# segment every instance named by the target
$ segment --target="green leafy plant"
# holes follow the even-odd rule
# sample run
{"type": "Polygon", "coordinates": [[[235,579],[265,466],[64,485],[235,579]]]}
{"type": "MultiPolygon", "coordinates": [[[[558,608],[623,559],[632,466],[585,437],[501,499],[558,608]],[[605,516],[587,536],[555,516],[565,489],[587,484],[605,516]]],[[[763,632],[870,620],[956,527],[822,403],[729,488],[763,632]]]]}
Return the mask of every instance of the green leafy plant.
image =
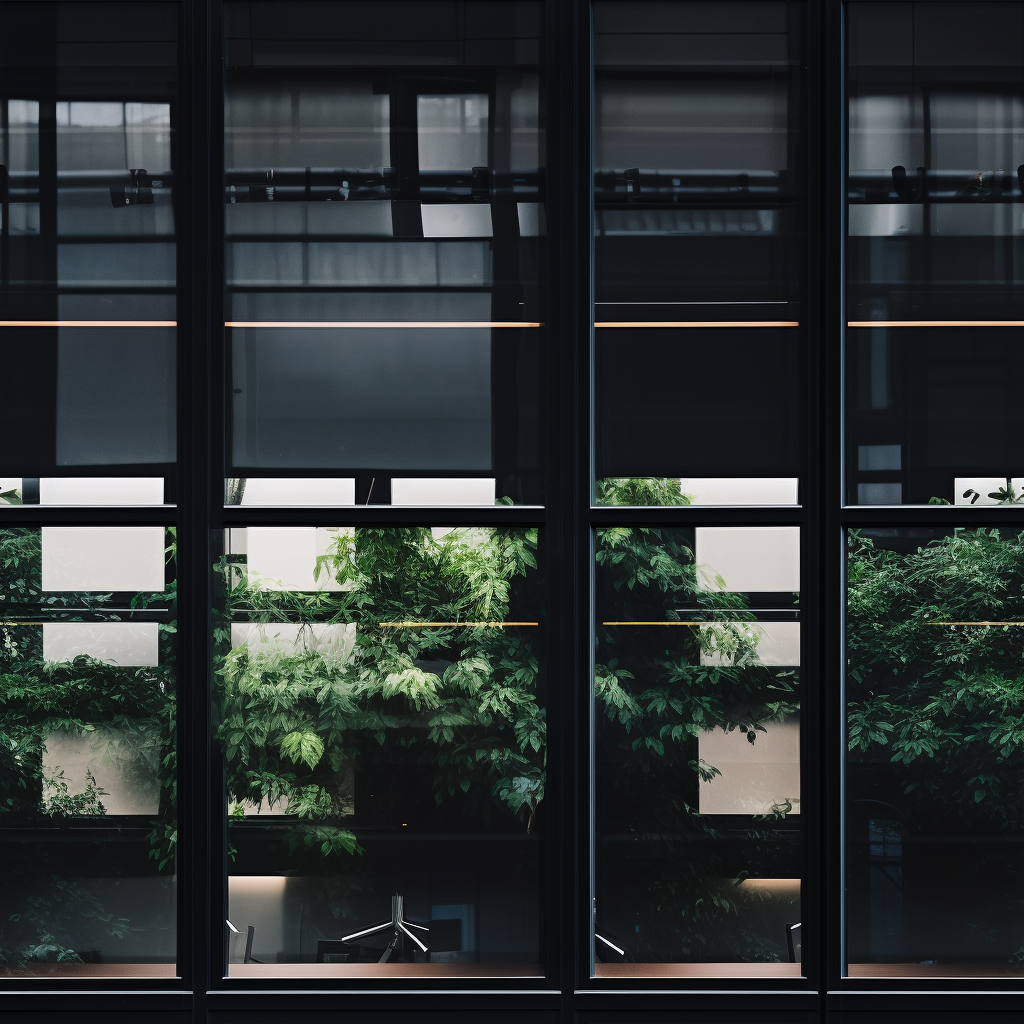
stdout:
{"type": "MultiPolygon", "coordinates": [[[[99,933],[118,939],[127,935],[128,922],[106,911],[100,899],[76,876],[74,863],[67,855],[74,845],[46,841],[55,831],[103,819],[105,794],[89,771],[82,792],[74,792],[63,770],[47,773],[43,764],[48,739],[55,736],[90,737],[124,770],[160,780],[159,814],[150,822],[150,853],[158,872],[174,872],[175,786],[174,586],[161,595],[136,595],[132,605],[139,608],[158,603],[169,610],[168,623],[160,625],[162,659],[158,667],[122,667],[82,655],[61,664],[44,661],[41,621],[80,621],[85,617],[114,622],[124,615],[107,611],[110,594],[44,593],[41,578],[41,531],[5,527],[0,536],[0,828],[28,830],[38,837],[6,844],[0,894],[0,964],[21,969],[36,962],[76,962],[80,948],[99,933]]],[[[170,532],[167,557],[175,558],[174,534],[170,532]]]]}
{"type": "Polygon", "coordinates": [[[698,737],[715,728],[744,733],[751,744],[774,722],[780,722],[799,711],[797,671],[764,667],[757,654],[759,636],[744,595],[725,591],[724,583],[695,562],[692,530],[618,527],[598,530],[596,539],[598,631],[595,673],[599,922],[611,920],[633,960],[650,962],[706,959],[777,960],[785,957],[784,938],[766,933],[757,899],[748,897],[742,882],[748,877],[778,877],[778,849],[800,841],[785,819],[792,805],[780,802],[762,821],[737,831],[698,811],[698,788],[720,776],[720,769],[698,757],[698,737]],[[612,914],[612,904],[628,907],[612,914]]]}
{"type": "Polygon", "coordinates": [[[284,840],[293,853],[316,853],[324,872],[335,858],[361,854],[357,837],[345,821],[351,817],[353,773],[396,760],[430,782],[436,806],[458,799],[485,820],[496,814],[530,832],[545,794],[546,722],[537,651],[531,635],[538,623],[536,531],[511,528],[456,530],[437,535],[428,528],[339,530],[329,551],[318,560],[317,575],[324,588],[311,593],[285,590],[228,557],[220,564],[223,616],[217,625],[220,714],[217,735],[223,745],[229,798],[237,808],[264,806],[287,810],[284,840]],[[231,623],[240,619],[252,625],[260,639],[231,646],[231,623]],[[297,639],[275,640],[275,624],[298,624],[297,639]],[[508,625],[527,609],[528,626],[508,625]]]}
{"type": "MultiPolygon", "coordinates": [[[[999,881],[1002,898],[1015,906],[1024,900],[1024,879],[1014,847],[1001,842],[1024,829],[1024,811],[1019,796],[1024,784],[1024,538],[1010,530],[956,528],[901,551],[886,538],[877,543],[868,531],[850,533],[848,562],[847,717],[851,806],[886,807],[885,816],[898,820],[901,836],[946,836],[949,843],[972,842],[971,868],[999,881]],[[973,840],[988,837],[981,847],[973,840]]],[[[979,918],[962,922],[977,938],[976,946],[1011,960],[1019,954],[1020,930],[1014,914],[999,914],[1000,936],[979,918]]]]}

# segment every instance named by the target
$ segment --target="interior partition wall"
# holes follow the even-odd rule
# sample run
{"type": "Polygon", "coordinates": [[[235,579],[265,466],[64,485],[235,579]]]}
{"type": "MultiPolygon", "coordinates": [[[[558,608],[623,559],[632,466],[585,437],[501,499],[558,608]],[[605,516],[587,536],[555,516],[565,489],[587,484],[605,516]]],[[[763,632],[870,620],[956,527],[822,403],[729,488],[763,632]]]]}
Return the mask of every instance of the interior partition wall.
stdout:
{"type": "Polygon", "coordinates": [[[1,0],[0,25],[0,982],[11,1019],[523,1022],[1011,1020],[1022,1008],[1020,643],[1024,464],[1014,463],[1024,118],[1024,8],[1018,0],[142,0],[1,0]]]}

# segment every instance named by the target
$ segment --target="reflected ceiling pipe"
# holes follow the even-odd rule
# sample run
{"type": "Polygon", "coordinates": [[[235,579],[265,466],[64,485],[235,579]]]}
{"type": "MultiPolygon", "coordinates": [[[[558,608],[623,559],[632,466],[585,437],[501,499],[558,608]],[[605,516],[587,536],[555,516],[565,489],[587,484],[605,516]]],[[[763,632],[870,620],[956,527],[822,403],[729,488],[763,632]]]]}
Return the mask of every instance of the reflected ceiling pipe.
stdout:
{"type": "MultiPolygon", "coordinates": [[[[912,177],[902,165],[897,165],[888,170],[861,169],[849,174],[849,199],[872,203],[909,202],[1017,201],[1019,197],[1012,174],[1002,168],[988,169],[969,168],[936,170],[918,167],[912,177]]],[[[1024,193],[1024,176],[1018,167],[1017,182],[1024,193]]]]}
{"type": "Polygon", "coordinates": [[[731,200],[775,196],[784,191],[784,171],[757,171],[739,168],[699,169],[596,168],[594,178],[596,199],[600,202],[629,203],[637,201],[659,203],[667,201],[697,200],[710,196],[728,196],[731,200]]]}
{"type": "MultiPolygon", "coordinates": [[[[400,185],[398,169],[391,167],[371,168],[278,167],[274,168],[232,168],[225,172],[225,199],[227,203],[253,202],[364,201],[397,199],[400,185]]],[[[492,168],[480,166],[461,170],[421,171],[414,180],[415,198],[432,202],[489,202],[498,196],[522,200],[535,199],[540,195],[540,171],[519,172],[499,172],[492,168]]]]}

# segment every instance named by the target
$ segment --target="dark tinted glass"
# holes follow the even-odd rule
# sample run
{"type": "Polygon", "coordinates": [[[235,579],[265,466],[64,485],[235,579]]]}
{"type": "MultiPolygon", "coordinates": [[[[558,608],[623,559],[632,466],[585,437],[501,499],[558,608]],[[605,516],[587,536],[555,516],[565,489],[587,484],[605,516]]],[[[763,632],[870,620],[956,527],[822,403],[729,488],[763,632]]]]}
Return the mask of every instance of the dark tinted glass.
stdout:
{"type": "Polygon", "coordinates": [[[50,503],[41,478],[86,478],[91,501],[160,503],[174,500],[173,463],[176,457],[176,145],[174,132],[178,117],[178,6],[172,3],[0,3],[0,226],[0,335],[4,343],[5,400],[0,415],[6,441],[0,454],[3,491],[15,491],[20,501],[50,503]]]}
{"type": "Polygon", "coordinates": [[[801,344],[798,332],[782,328],[750,330],[739,328],[670,328],[636,331],[611,328],[598,331],[596,344],[595,400],[598,410],[596,432],[597,478],[630,477],[718,477],[797,476],[800,470],[802,433],[800,387],[801,344]]]}
{"type": "MultiPolygon", "coordinates": [[[[436,2],[227,4],[225,138],[226,320],[231,387],[228,501],[246,501],[241,480],[311,476],[312,470],[349,481],[353,502],[390,503],[396,478],[476,479],[490,498],[539,503],[539,335],[543,334],[542,257],[545,223],[541,180],[544,163],[540,75],[541,3],[490,0],[472,4],[436,2]]],[[[465,485],[435,486],[439,503],[465,503],[465,485]]]]}
{"type": "Polygon", "coordinates": [[[595,804],[595,975],[604,977],[799,977],[802,864],[800,712],[799,530],[785,527],[707,527],[692,529],[606,528],[596,533],[595,804]]]}
{"type": "Polygon", "coordinates": [[[595,50],[595,105],[596,295],[599,320],[800,319],[795,307],[801,300],[799,222],[794,200],[802,194],[800,159],[800,4],[781,2],[650,2],[637,4],[600,0],[594,6],[595,50]]]}
{"type": "Polygon", "coordinates": [[[1019,899],[1024,887],[1024,866],[1020,854],[1024,831],[1020,795],[1024,777],[1019,706],[1024,614],[1020,583],[1024,573],[1024,538],[1011,531],[988,528],[976,530],[881,529],[850,533],[848,558],[846,711],[849,750],[846,766],[846,938],[849,975],[856,977],[1006,977],[1019,975],[1022,952],[1019,899]]]}
{"type": "Polygon", "coordinates": [[[997,320],[1019,318],[1024,231],[1020,211],[1024,157],[1024,6],[1018,3],[891,3],[859,2],[848,5],[849,182],[848,313],[850,320],[997,320]]]}
{"type": "Polygon", "coordinates": [[[595,155],[596,501],[611,504],[624,496],[615,479],[656,477],[659,486],[629,486],[630,503],[795,503],[801,446],[799,383],[804,299],[802,134],[802,4],[782,2],[598,2],[594,3],[595,91],[595,155]],[[771,441],[753,445],[745,426],[754,417],[771,441]],[[698,424],[714,437],[698,438],[698,424]]]}
{"type": "Polygon", "coordinates": [[[216,735],[224,752],[229,820],[227,972],[231,977],[534,977],[541,973],[540,855],[546,781],[546,706],[541,634],[542,579],[537,567],[537,530],[515,528],[401,529],[251,527],[229,530],[217,577],[223,586],[217,627],[216,673],[221,713],[216,735]]]}
{"type": "Polygon", "coordinates": [[[4,911],[0,936],[0,976],[84,978],[173,977],[176,972],[176,663],[175,539],[163,527],[50,527],[0,530],[0,738],[0,903],[4,911]]]}
{"type": "Polygon", "coordinates": [[[1019,411],[1019,381],[1024,373],[1024,331],[1012,328],[992,331],[965,327],[897,328],[849,328],[846,341],[848,501],[861,504],[887,504],[940,502],[958,504],[996,504],[1013,502],[1022,495],[1024,468],[1020,455],[1024,432],[1019,411]]]}

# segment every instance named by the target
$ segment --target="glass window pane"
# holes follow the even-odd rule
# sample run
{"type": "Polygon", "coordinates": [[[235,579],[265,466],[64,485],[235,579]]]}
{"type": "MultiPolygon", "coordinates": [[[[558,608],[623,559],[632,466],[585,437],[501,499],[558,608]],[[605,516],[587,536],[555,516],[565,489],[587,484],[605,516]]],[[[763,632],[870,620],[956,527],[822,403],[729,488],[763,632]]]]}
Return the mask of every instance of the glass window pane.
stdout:
{"type": "Polygon", "coordinates": [[[596,531],[595,808],[595,975],[602,977],[799,977],[803,830],[801,822],[800,701],[799,530],[787,527],[673,528],[608,527],[596,531]]]}
{"type": "MultiPolygon", "coordinates": [[[[803,5],[795,2],[751,3],[695,0],[641,4],[596,0],[594,5],[595,91],[595,401],[596,504],[748,503],[735,487],[713,488],[713,502],[678,484],[679,478],[722,478],[727,481],[800,475],[802,454],[803,276],[803,183],[801,164],[803,5]]],[[[775,495],[760,503],[780,503],[775,495]]]]}
{"type": "Polygon", "coordinates": [[[699,492],[679,482],[688,477],[715,477],[736,482],[770,476],[795,478],[801,473],[803,454],[802,342],[797,331],[784,328],[659,328],[653,329],[599,328],[595,343],[595,436],[596,504],[695,504],[699,492]],[[623,481],[656,477],[671,492],[638,500],[629,487],[621,494],[623,481]]]}
{"type": "Polygon", "coordinates": [[[178,114],[178,3],[104,3],[88,1],[74,4],[0,3],[6,46],[0,48],[0,76],[6,84],[0,108],[0,339],[4,343],[6,379],[13,383],[0,415],[6,443],[0,453],[0,472],[34,482],[19,490],[23,504],[49,503],[37,483],[39,477],[96,476],[95,503],[121,504],[117,482],[104,493],[100,478],[158,476],[166,485],[156,504],[175,501],[177,337],[177,262],[174,139],[178,114]]]}
{"type": "Polygon", "coordinates": [[[545,686],[541,643],[542,576],[537,567],[537,530],[518,528],[253,528],[228,530],[217,576],[221,591],[216,635],[220,741],[225,759],[229,826],[227,974],[232,977],[510,977],[540,976],[541,862],[546,776],[545,686]]]}
{"type": "Polygon", "coordinates": [[[850,532],[848,540],[845,817],[847,971],[852,978],[975,978],[1020,976],[1021,936],[1018,902],[1024,881],[1020,852],[1022,839],[1019,689],[1023,616],[1020,582],[1024,566],[1024,537],[1011,530],[988,527],[979,529],[874,529],[850,532]]]}
{"type": "Polygon", "coordinates": [[[1024,331],[1015,328],[929,327],[881,327],[848,328],[846,343],[846,439],[847,501],[852,504],[1007,503],[1020,497],[1021,489],[1010,481],[1023,475],[1019,458],[1024,432],[1018,407],[1018,382],[1024,374],[1024,331]]]}
{"type": "Polygon", "coordinates": [[[847,262],[848,312],[852,321],[983,320],[1019,319],[1022,232],[1019,169],[1024,163],[1024,134],[1019,130],[1024,109],[1024,6],[1018,3],[863,2],[848,6],[849,184],[849,232],[847,262]]]}
{"type": "Polygon", "coordinates": [[[0,529],[0,593],[4,620],[0,625],[0,790],[4,812],[0,817],[0,903],[5,911],[0,945],[0,976],[77,978],[174,977],[176,973],[176,667],[175,536],[162,528],[89,528],[0,529]]]}
{"type": "Polygon", "coordinates": [[[229,475],[236,480],[323,471],[355,479],[355,503],[390,504],[392,477],[429,476],[494,480],[497,498],[541,504],[539,423],[544,239],[540,55],[541,2],[488,0],[465,7],[442,2],[376,4],[311,0],[303,3],[225,4],[226,312],[231,385],[229,475]]]}

